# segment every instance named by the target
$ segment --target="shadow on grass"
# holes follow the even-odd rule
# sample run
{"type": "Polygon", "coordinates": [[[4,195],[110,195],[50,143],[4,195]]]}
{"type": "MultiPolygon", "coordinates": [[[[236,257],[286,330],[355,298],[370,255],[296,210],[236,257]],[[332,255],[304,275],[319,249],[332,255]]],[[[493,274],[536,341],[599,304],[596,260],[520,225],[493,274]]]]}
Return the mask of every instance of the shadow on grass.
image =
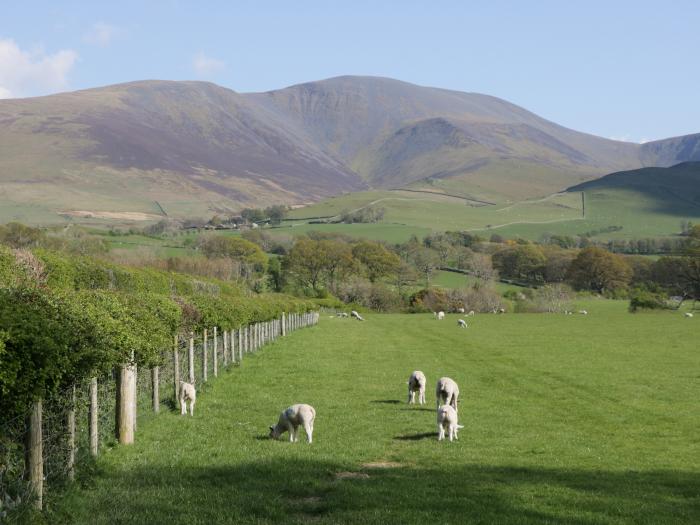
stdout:
{"type": "Polygon", "coordinates": [[[375,400],[371,401],[371,403],[382,404],[401,404],[401,401],[399,400],[394,399],[390,399],[388,400],[375,400]]]}
{"type": "Polygon", "coordinates": [[[432,437],[437,439],[437,432],[424,432],[426,433],[408,434],[409,435],[396,436],[393,438],[394,440],[411,441],[416,441],[426,439],[432,437]]]}
{"type": "Polygon", "coordinates": [[[151,466],[130,470],[103,472],[88,491],[76,491],[53,505],[54,511],[48,516],[51,523],[131,524],[142,523],[172,525],[198,523],[334,523],[497,523],[501,524],[558,523],[591,525],[605,523],[700,523],[698,496],[700,489],[700,474],[676,471],[626,472],[485,466],[473,465],[454,468],[428,468],[374,469],[353,475],[345,465],[332,462],[289,458],[284,460],[260,460],[236,466],[174,468],[151,466]],[[416,490],[416,480],[420,480],[420,490],[416,490]]]}
{"type": "Polygon", "coordinates": [[[407,411],[417,411],[432,412],[436,412],[436,410],[431,408],[423,407],[407,407],[400,410],[407,411]]]}

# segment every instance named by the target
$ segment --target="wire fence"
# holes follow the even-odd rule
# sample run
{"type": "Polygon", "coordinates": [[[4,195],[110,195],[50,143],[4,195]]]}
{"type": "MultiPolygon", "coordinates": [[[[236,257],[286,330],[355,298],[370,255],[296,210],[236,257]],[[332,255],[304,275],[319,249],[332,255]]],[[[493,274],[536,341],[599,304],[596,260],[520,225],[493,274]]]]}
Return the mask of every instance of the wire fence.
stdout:
{"type": "MultiPolygon", "coordinates": [[[[119,417],[125,410],[122,378],[119,369],[107,375],[84,380],[28,407],[25,412],[0,426],[0,523],[6,520],[19,521],[33,509],[41,509],[45,492],[59,488],[74,479],[76,472],[87,468],[102,449],[123,441],[123,420],[119,417]]],[[[295,330],[317,324],[320,314],[313,312],[304,314],[290,314],[279,319],[253,324],[225,332],[217,329],[174,339],[173,348],[162,352],[160,364],[153,368],[141,368],[136,371],[131,401],[134,427],[158,415],[163,410],[179,410],[178,393],[181,380],[189,383],[192,378],[199,394],[206,393],[206,383],[224,371],[239,365],[244,356],[295,330]]]]}

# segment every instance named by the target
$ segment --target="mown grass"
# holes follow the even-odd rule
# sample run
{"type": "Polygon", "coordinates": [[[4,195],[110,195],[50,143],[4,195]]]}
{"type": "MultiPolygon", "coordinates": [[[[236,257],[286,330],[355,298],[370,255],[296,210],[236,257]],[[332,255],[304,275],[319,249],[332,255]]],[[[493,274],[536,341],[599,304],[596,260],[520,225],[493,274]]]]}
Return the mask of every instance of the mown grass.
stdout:
{"type": "Polygon", "coordinates": [[[467,331],[457,328],[454,315],[439,323],[427,315],[368,315],[366,323],[324,317],[318,327],[304,330],[269,346],[211,384],[199,400],[194,419],[168,413],[139,425],[136,446],[113,448],[99,459],[97,474],[51,503],[50,521],[89,524],[310,523],[690,523],[700,521],[700,437],[698,433],[699,386],[698,324],[677,314],[627,314],[624,303],[588,301],[589,316],[532,315],[476,315],[467,331]],[[451,376],[461,384],[461,423],[465,425],[458,443],[436,442],[433,384],[442,374],[451,376]],[[313,404],[318,411],[314,445],[267,440],[267,429],[282,409],[296,401],[313,404]],[[428,377],[427,407],[406,406],[405,381],[413,369],[422,369],[428,377]]]}

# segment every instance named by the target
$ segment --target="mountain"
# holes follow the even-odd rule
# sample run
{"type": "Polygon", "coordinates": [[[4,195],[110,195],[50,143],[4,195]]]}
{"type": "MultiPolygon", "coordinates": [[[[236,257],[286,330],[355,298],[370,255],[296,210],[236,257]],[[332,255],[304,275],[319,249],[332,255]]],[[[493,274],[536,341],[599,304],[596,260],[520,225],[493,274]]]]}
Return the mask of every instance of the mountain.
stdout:
{"type": "Polygon", "coordinates": [[[468,198],[505,202],[545,195],[612,172],[650,165],[666,166],[699,157],[700,134],[639,145],[605,139],[567,129],[501,99],[485,95],[418,86],[396,80],[374,77],[340,77],[267,92],[243,94],[206,82],[143,81],[29,99],[0,100],[0,221],[16,219],[32,222],[55,222],[58,215],[99,217],[101,211],[125,218],[152,218],[165,214],[172,216],[209,216],[215,212],[276,203],[296,204],[368,188],[412,188],[460,195],[468,198]]]}
{"type": "Polygon", "coordinates": [[[169,215],[210,215],[217,210],[234,210],[244,205],[302,202],[366,187],[365,183],[353,172],[276,117],[235,92],[209,83],[145,81],[29,99],[0,101],[0,207],[10,208],[16,202],[68,212],[91,210],[135,211],[159,214],[163,208],[169,215]]]}

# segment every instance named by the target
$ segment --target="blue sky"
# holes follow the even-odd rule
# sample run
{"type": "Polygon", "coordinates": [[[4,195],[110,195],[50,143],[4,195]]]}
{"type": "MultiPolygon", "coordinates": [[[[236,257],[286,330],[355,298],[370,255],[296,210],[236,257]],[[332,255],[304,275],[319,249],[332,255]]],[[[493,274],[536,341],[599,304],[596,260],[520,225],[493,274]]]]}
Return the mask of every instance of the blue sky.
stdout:
{"type": "Polygon", "coordinates": [[[306,81],[347,74],[387,76],[419,84],[490,94],[509,100],[562,125],[603,136],[636,141],[700,132],[700,2],[690,1],[458,1],[310,1],[220,2],[164,0],[71,2],[29,0],[3,3],[0,18],[0,97],[31,96],[148,78],[209,80],[238,91],[264,91],[306,81]]]}

